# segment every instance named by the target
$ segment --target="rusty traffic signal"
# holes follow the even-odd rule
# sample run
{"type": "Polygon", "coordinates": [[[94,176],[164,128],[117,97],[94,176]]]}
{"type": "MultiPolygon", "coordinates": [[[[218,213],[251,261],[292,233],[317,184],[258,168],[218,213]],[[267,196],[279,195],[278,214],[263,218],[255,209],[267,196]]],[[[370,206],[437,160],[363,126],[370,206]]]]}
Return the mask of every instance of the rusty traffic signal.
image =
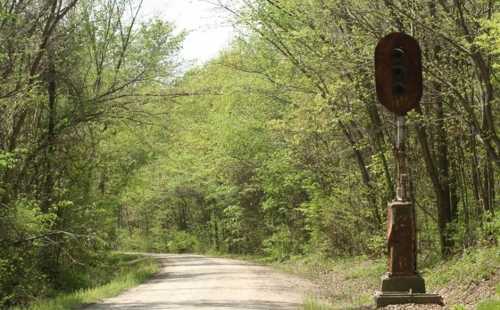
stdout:
{"type": "Polygon", "coordinates": [[[397,131],[395,147],[395,155],[397,171],[396,199],[388,204],[388,230],[387,237],[389,254],[388,261],[388,271],[382,278],[381,291],[375,293],[375,300],[377,307],[393,304],[418,303],[433,303],[443,305],[442,296],[435,294],[426,294],[425,282],[417,270],[417,261],[416,222],[413,204],[409,197],[409,172],[406,151],[406,113],[417,107],[422,96],[422,75],[421,52],[418,42],[410,36],[402,33],[392,33],[383,38],[377,46],[375,52],[376,86],[378,99],[386,108],[397,115],[397,131]]]}
{"type": "Polygon", "coordinates": [[[422,75],[421,52],[418,42],[412,37],[403,33],[391,33],[382,39],[376,47],[375,56],[375,71],[377,96],[380,102],[390,111],[398,115],[404,115],[411,110],[417,107],[422,96],[422,75]]]}

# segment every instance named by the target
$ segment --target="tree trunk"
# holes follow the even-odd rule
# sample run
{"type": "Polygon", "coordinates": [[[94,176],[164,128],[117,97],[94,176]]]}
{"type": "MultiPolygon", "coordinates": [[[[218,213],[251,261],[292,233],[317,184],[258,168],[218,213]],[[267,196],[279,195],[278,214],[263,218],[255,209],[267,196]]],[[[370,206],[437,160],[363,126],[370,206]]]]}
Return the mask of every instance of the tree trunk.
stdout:
{"type": "Polygon", "coordinates": [[[47,213],[52,202],[52,197],[54,184],[53,169],[53,165],[55,153],[55,131],[56,109],[56,74],[52,55],[49,55],[49,65],[47,75],[48,108],[48,122],[47,137],[48,145],[46,151],[46,174],[41,207],[43,212],[47,213]]]}
{"type": "Polygon", "coordinates": [[[455,220],[456,214],[456,199],[451,198],[457,196],[452,192],[456,189],[452,184],[450,176],[450,167],[449,148],[447,138],[447,134],[445,126],[445,116],[443,103],[443,99],[441,95],[441,88],[439,84],[433,83],[436,101],[437,133],[437,137],[436,141],[437,145],[437,149],[436,156],[438,177],[440,181],[440,187],[436,193],[438,196],[438,222],[440,235],[442,256],[447,257],[451,255],[454,244],[452,233],[449,229],[449,224],[455,220]]]}
{"type": "Polygon", "coordinates": [[[339,124],[345,136],[350,144],[353,151],[359,168],[361,173],[363,183],[366,187],[368,191],[367,197],[370,205],[372,209],[372,213],[377,227],[378,228],[382,227],[382,218],[378,206],[371,179],[370,174],[366,165],[361,151],[357,148],[356,141],[351,132],[349,128],[343,123],[339,121],[339,124]]]}

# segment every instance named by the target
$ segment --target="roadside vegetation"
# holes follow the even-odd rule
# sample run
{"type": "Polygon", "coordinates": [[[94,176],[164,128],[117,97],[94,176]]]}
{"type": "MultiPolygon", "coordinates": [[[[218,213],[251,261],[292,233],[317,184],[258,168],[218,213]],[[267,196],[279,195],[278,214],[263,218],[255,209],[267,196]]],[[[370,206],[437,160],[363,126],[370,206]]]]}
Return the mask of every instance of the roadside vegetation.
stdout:
{"type": "Polygon", "coordinates": [[[238,35],[226,50],[208,63],[181,72],[178,54],[185,36],[169,23],[158,19],[138,21],[141,0],[6,0],[0,3],[0,268],[0,307],[22,306],[46,298],[98,286],[111,281],[105,274],[95,274],[113,250],[173,252],[206,252],[261,256],[272,262],[289,262],[300,256],[315,266],[315,259],[344,263],[328,265],[329,285],[346,285],[329,293],[343,303],[364,305],[371,297],[355,293],[373,291],[384,268],[387,203],[394,198],[394,116],[379,105],[375,95],[373,53],[378,40],[394,30],[409,33],[420,42],[423,54],[425,92],[420,109],[408,114],[411,197],[415,204],[420,262],[432,288],[445,289],[447,281],[479,281],[499,265],[482,268],[474,263],[497,249],[500,232],[499,202],[500,174],[500,78],[500,10],[498,1],[344,0],[225,0],[215,1],[236,26],[238,35]],[[476,280],[464,279],[459,270],[464,270],[476,280]],[[437,270],[440,278],[433,278],[431,270],[437,270]],[[347,276],[335,268],[349,269],[347,276]]]}
{"type": "Polygon", "coordinates": [[[99,270],[93,273],[81,274],[88,278],[87,283],[82,288],[70,293],[64,293],[49,299],[35,302],[26,307],[16,307],[17,310],[60,310],[77,309],[83,306],[101,301],[106,298],[115,296],[127,289],[137,286],[153,276],[159,269],[159,264],[156,259],[136,255],[114,254],[104,263],[100,266],[99,270]],[[100,282],[95,283],[96,279],[100,282]],[[91,281],[88,280],[95,279],[91,281]]]}
{"type": "MultiPolygon", "coordinates": [[[[381,259],[370,259],[366,257],[359,257],[354,259],[334,260],[311,258],[301,258],[277,265],[279,269],[307,277],[320,285],[321,295],[307,299],[303,308],[312,310],[331,309],[374,309],[373,294],[380,286],[380,277],[386,270],[386,261],[381,259]]],[[[465,253],[445,262],[433,263],[432,265],[423,267],[421,273],[425,279],[428,292],[438,293],[442,295],[445,301],[447,309],[478,309],[491,310],[498,309],[500,304],[500,275],[498,271],[500,267],[500,251],[499,247],[476,249],[465,253]]],[[[385,307],[389,309],[442,309],[438,306],[413,306],[385,307]]]]}

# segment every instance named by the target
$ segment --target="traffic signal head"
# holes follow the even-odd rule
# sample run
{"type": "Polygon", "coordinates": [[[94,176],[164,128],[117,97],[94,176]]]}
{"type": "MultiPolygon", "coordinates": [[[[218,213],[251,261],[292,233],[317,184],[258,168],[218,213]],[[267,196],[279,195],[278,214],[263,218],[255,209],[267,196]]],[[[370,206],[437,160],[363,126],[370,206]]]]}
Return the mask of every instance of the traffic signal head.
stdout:
{"type": "Polygon", "coordinates": [[[402,33],[391,33],[380,40],[375,51],[375,72],[377,96],[380,103],[384,105],[388,110],[398,115],[404,115],[418,106],[422,95],[422,75],[421,52],[418,42],[409,35],[402,33]]]}

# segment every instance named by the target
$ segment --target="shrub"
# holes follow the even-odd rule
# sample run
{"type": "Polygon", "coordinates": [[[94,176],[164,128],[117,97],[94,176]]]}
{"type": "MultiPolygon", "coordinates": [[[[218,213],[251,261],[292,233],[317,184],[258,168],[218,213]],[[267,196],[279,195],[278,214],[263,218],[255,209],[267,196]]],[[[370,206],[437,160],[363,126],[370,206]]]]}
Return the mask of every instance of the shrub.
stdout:
{"type": "Polygon", "coordinates": [[[170,233],[169,240],[167,243],[167,247],[170,252],[178,253],[195,252],[199,249],[199,242],[195,235],[182,231],[174,231],[170,233]]]}

